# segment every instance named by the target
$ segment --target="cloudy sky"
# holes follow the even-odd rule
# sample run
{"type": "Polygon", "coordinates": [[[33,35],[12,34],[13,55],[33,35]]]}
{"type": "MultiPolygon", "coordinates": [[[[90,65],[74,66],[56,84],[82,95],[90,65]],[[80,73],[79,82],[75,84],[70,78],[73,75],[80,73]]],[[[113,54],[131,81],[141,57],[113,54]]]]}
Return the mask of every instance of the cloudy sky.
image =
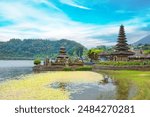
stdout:
{"type": "Polygon", "coordinates": [[[54,40],[62,39],[63,38],[73,40],[79,42],[89,48],[94,47],[98,45],[112,45],[116,43],[119,27],[122,23],[125,26],[128,42],[132,43],[150,34],[150,0],[0,0],[0,41],[7,41],[11,38],[22,38],[20,39],[29,38],[48,38],[54,40]]]}

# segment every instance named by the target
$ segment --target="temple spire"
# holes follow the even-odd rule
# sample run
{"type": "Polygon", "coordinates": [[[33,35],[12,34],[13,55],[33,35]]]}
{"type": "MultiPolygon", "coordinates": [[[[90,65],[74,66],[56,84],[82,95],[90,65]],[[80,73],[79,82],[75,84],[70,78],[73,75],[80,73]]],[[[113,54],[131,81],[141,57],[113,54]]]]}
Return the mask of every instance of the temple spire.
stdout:
{"type": "Polygon", "coordinates": [[[116,48],[116,51],[122,51],[127,52],[129,49],[126,38],[125,29],[124,31],[124,27],[122,24],[120,27],[118,39],[116,46],[115,50],[116,48]]]}
{"type": "Polygon", "coordinates": [[[134,53],[130,51],[129,50],[128,43],[127,45],[127,40],[124,28],[123,24],[122,26],[121,24],[119,32],[118,39],[117,43],[115,47],[115,52],[112,53],[113,59],[115,61],[127,61],[128,60],[128,56],[135,54],[134,53]]]}

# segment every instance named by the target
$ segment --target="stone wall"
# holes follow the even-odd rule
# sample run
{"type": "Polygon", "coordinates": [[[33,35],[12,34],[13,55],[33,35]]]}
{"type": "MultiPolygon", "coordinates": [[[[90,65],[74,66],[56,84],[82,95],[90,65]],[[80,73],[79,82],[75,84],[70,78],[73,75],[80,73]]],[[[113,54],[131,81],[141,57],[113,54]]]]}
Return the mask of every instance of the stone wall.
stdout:
{"type": "Polygon", "coordinates": [[[64,68],[64,66],[57,66],[59,65],[55,66],[45,66],[41,65],[39,66],[35,66],[33,67],[33,71],[62,71],[64,68]]]}
{"type": "Polygon", "coordinates": [[[34,66],[33,69],[33,71],[37,72],[40,71],[64,71],[64,68],[71,68],[72,70],[76,70],[75,69],[80,67],[84,65],[79,65],[81,66],[73,64],[72,66],[68,66],[68,67],[61,65],[45,66],[43,65],[34,66]]]}

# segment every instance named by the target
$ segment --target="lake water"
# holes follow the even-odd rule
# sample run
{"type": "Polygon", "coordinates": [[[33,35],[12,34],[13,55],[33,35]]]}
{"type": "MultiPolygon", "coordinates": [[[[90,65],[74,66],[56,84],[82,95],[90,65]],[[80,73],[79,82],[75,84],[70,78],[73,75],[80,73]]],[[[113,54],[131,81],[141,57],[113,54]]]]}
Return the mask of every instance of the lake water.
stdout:
{"type": "Polygon", "coordinates": [[[92,83],[67,83],[59,82],[53,83],[49,86],[56,89],[60,89],[65,90],[70,92],[70,99],[75,100],[112,100],[116,99],[116,86],[110,78],[107,83],[101,82],[103,81],[92,83]]]}
{"type": "Polygon", "coordinates": [[[34,65],[32,60],[0,60],[0,82],[3,81],[11,79],[13,79],[20,78],[18,76],[32,73],[32,68],[34,65]]]}
{"type": "MultiPolygon", "coordinates": [[[[106,99],[109,100],[118,99],[122,99],[117,97],[122,97],[122,95],[124,96],[123,100],[124,99],[128,99],[128,97],[132,98],[135,94],[134,93],[136,89],[134,88],[136,87],[131,87],[130,89],[126,94],[121,94],[122,90],[124,90],[122,87],[120,90],[120,86],[115,84],[116,81],[114,82],[109,75],[108,77],[106,73],[102,75],[106,75],[108,79],[108,82],[106,83],[102,82],[92,83],[66,83],[68,84],[61,82],[55,82],[52,84],[50,84],[50,87],[55,89],[60,88],[63,90],[66,90],[70,92],[70,99],[77,100],[82,100],[80,99],[87,100],[85,99],[92,100],[102,100],[106,99]],[[121,95],[121,96],[117,96],[120,95],[121,95]]],[[[20,76],[33,73],[32,68],[34,65],[32,60],[0,60],[0,82],[13,79],[17,79],[21,78],[18,76],[20,76]]]]}

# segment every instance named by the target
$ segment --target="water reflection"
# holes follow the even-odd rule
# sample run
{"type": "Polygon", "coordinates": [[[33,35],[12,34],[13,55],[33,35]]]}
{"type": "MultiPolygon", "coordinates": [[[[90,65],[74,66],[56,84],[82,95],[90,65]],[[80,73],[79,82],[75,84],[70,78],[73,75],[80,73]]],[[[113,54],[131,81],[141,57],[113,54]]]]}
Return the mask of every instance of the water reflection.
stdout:
{"type": "Polygon", "coordinates": [[[107,83],[103,81],[98,82],[94,83],[73,83],[69,82],[71,83],[56,82],[51,84],[50,87],[55,88],[60,88],[62,90],[66,90],[70,92],[70,99],[77,100],[111,100],[116,99],[116,87],[113,83],[111,79],[109,78],[108,82],[107,83]]]}
{"type": "Polygon", "coordinates": [[[131,80],[127,79],[117,79],[115,80],[117,88],[117,92],[116,96],[117,98],[116,99],[122,100],[126,100],[131,99],[136,95],[137,91],[137,87],[133,84],[131,80]]]}
{"type": "Polygon", "coordinates": [[[50,87],[53,88],[57,89],[58,88],[64,91],[69,91],[70,93],[70,99],[77,100],[125,100],[133,98],[136,94],[137,93],[137,89],[136,86],[133,85],[130,80],[124,79],[118,79],[114,78],[111,76],[104,74],[103,78],[104,78],[103,80],[98,82],[92,83],[73,83],[71,82],[67,83],[61,82],[57,82],[50,84],[50,87]]]}

